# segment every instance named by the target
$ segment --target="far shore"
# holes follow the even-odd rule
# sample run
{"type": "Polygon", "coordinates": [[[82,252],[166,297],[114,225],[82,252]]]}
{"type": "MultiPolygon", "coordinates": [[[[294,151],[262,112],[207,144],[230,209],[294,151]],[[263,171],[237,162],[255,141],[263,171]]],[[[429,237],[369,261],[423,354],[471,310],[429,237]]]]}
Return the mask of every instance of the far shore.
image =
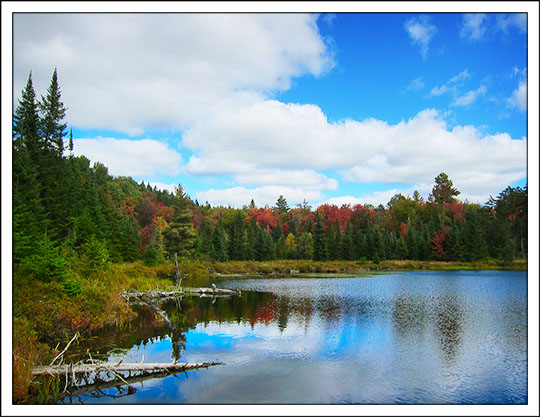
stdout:
{"type": "MultiPolygon", "coordinates": [[[[527,271],[528,267],[527,260],[516,260],[509,262],[504,262],[499,260],[477,261],[470,262],[446,261],[389,260],[382,261],[378,263],[371,261],[322,261],[300,260],[275,260],[271,261],[234,261],[222,262],[200,261],[188,261],[180,262],[179,268],[189,282],[191,278],[214,278],[218,279],[239,276],[252,276],[256,277],[277,276],[305,276],[311,274],[353,274],[358,275],[393,271],[430,270],[500,270],[527,271]]],[[[162,272],[167,272],[167,275],[172,275],[173,266],[169,264],[158,267],[162,272]]]]}

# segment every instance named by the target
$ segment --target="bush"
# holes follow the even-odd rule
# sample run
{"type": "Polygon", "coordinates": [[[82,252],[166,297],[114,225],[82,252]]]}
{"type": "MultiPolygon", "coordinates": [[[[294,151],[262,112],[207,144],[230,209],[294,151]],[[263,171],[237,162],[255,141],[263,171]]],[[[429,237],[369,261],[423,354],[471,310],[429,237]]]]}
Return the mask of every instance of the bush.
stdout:
{"type": "Polygon", "coordinates": [[[25,273],[32,275],[37,279],[44,282],[49,282],[53,281],[60,282],[64,281],[71,274],[68,261],[61,253],[61,248],[54,246],[52,242],[46,235],[36,242],[35,252],[26,257],[22,261],[22,267],[25,273]]]}
{"type": "Polygon", "coordinates": [[[82,277],[96,278],[100,273],[109,269],[111,264],[109,251],[105,241],[98,240],[94,235],[87,240],[87,242],[81,245],[80,250],[81,255],[79,259],[76,263],[76,269],[82,277]]]}

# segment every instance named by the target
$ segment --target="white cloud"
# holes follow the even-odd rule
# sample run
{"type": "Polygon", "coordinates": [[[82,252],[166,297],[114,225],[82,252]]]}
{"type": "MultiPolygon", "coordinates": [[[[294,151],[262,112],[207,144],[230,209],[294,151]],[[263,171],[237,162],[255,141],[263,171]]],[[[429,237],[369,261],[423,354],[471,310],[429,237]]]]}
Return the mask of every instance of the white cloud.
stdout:
{"type": "Polygon", "coordinates": [[[162,142],[150,139],[134,140],[97,137],[93,139],[74,139],[74,155],[85,155],[92,163],[99,162],[107,167],[110,175],[120,176],[146,177],[150,178],[159,174],[175,175],[179,173],[182,162],[182,156],[162,142]]]}
{"type": "Polygon", "coordinates": [[[469,90],[464,94],[460,96],[454,98],[450,105],[457,106],[461,106],[465,107],[469,106],[476,101],[479,96],[485,95],[487,91],[487,87],[485,85],[481,85],[478,89],[474,90],[469,90]]]}
{"type": "Polygon", "coordinates": [[[505,33],[506,33],[512,28],[516,29],[523,34],[527,32],[527,13],[516,13],[514,14],[497,14],[497,28],[505,33]]]}
{"type": "Polygon", "coordinates": [[[462,26],[460,30],[460,37],[472,40],[479,40],[483,38],[485,33],[487,29],[487,15],[482,13],[475,13],[473,14],[464,14],[463,19],[462,26]]]}
{"type": "Polygon", "coordinates": [[[159,128],[182,129],[210,112],[260,100],[269,92],[290,88],[291,78],[309,73],[319,77],[334,65],[329,51],[319,35],[315,15],[305,14],[52,14],[14,14],[14,91],[21,91],[31,69],[37,91],[43,91],[48,85],[53,69],[57,66],[64,102],[68,104],[68,118],[72,124],[80,127],[107,128],[138,135],[146,129],[159,128]]]}
{"type": "Polygon", "coordinates": [[[407,32],[411,38],[413,44],[418,44],[420,48],[423,59],[425,60],[429,49],[429,43],[431,40],[437,29],[434,25],[431,24],[428,16],[421,16],[417,18],[411,18],[405,22],[404,27],[407,32]]]}
{"type": "Polygon", "coordinates": [[[518,109],[521,111],[527,111],[527,81],[522,79],[519,84],[518,88],[513,91],[512,95],[508,98],[507,102],[509,107],[518,109]]]}
{"type": "Polygon", "coordinates": [[[462,85],[464,80],[470,78],[471,75],[467,68],[463,71],[449,79],[447,82],[439,87],[434,87],[431,91],[431,96],[439,96],[448,92],[457,92],[458,86],[462,85]]]}
{"type": "Polygon", "coordinates": [[[307,201],[318,201],[325,198],[323,192],[312,190],[305,190],[301,188],[297,188],[281,186],[273,186],[269,185],[255,188],[236,187],[221,189],[212,189],[205,191],[195,193],[197,200],[201,202],[207,201],[212,205],[222,205],[240,207],[244,205],[248,205],[252,198],[259,208],[265,205],[274,206],[279,196],[283,195],[290,206],[303,202],[304,198],[307,201]]]}
{"type": "MultiPolygon", "coordinates": [[[[237,183],[254,186],[258,192],[265,188],[256,186],[271,184],[301,189],[306,192],[316,191],[324,201],[323,191],[333,189],[332,181],[319,172],[325,169],[334,169],[341,173],[343,180],[364,183],[374,182],[418,184],[443,172],[458,180],[478,177],[478,187],[484,189],[486,198],[507,186],[509,177],[519,179],[526,176],[526,141],[512,139],[508,134],[488,135],[473,126],[457,126],[449,130],[445,121],[436,110],[425,110],[408,120],[393,125],[373,119],[363,121],[345,120],[330,124],[319,107],[311,105],[285,104],[275,101],[267,101],[226,113],[184,133],[184,145],[194,152],[185,168],[192,174],[224,174],[236,176],[237,183]],[[478,172],[492,173],[489,182],[485,176],[477,176],[478,172]]],[[[243,187],[227,195],[213,191],[212,196],[226,198],[228,202],[237,201],[235,193],[247,190],[243,187]]],[[[267,196],[266,201],[275,199],[277,195],[267,196]]],[[[319,201],[311,196],[307,201],[319,201]]],[[[468,181],[466,187],[473,187],[468,181]]],[[[297,197],[300,202],[305,197],[297,197]]]]}
{"type": "Polygon", "coordinates": [[[334,190],[338,188],[338,181],[319,173],[314,170],[272,169],[256,168],[250,172],[240,173],[234,177],[236,183],[246,185],[271,185],[276,184],[288,186],[299,186],[306,190],[318,190],[325,189],[334,190]]]}
{"type": "Polygon", "coordinates": [[[178,184],[177,183],[171,184],[167,184],[159,182],[151,181],[147,183],[150,184],[152,188],[156,187],[159,190],[165,190],[170,192],[174,194],[175,193],[175,189],[178,184]]]}

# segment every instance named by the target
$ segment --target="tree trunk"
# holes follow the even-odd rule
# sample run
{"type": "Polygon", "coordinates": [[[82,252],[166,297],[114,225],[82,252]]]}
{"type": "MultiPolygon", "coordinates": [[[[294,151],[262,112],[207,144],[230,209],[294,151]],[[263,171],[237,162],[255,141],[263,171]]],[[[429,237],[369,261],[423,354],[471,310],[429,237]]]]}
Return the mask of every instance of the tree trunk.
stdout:
{"type": "Polygon", "coordinates": [[[177,253],[175,252],[174,256],[175,272],[175,285],[178,287],[182,286],[181,285],[182,278],[179,272],[178,265],[177,257],[177,253]]]}

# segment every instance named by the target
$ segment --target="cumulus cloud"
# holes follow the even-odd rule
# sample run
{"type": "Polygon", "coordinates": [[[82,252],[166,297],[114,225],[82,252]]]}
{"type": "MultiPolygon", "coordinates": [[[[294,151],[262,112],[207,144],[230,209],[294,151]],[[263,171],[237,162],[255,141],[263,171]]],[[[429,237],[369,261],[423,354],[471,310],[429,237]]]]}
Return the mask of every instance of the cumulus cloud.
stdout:
{"type": "MultiPolygon", "coordinates": [[[[172,191],[167,184],[153,183],[159,173],[227,176],[235,187],[222,190],[212,189],[194,194],[198,200],[219,204],[241,206],[254,199],[258,205],[272,204],[283,194],[290,203],[327,201],[326,192],[338,189],[338,181],[419,184],[443,171],[448,173],[463,194],[471,197],[495,195],[511,182],[526,176],[526,142],[505,134],[490,136],[471,126],[447,127],[444,118],[434,109],[424,110],[408,120],[393,125],[377,119],[329,121],[320,107],[309,104],[288,104],[271,99],[273,93],[289,88],[294,77],[306,74],[320,76],[333,67],[332,55],[318,33],[317,16],[305,14],[160,14],[142,15],[29,14],[14,16],[14,89],[21,91],[31,69],[38,92],[48,87],[52,70],[57,67],[70,123],[79,127],[106,128],[137,135],[151,129],[183,130],[181,145],[192,154],[185,162],[178,151],[159,141],[148,139],[133,141],[111,138],[75,139],[75,152],[105,164],[113,175],[131,175],[172,191]],[[327,169],[339,173],[338,179],[330,178],[327,169]]],[[[425,16],[406,21],[405,28],[425,58],[436,29],[425,16]]],[[[457,90],[470,75],[466,69],[432,91],[432,95],[452,92],[459,103],[472,103],[483,91],[476,90],[458,97],[457,90]]],[[[392,190],[376,194],[351,196],[369,202],[388,203],[392,190]]],[[[420,87],[422,80],[418,78],[412,86],[420,87]]]]}
{"type": "MultiPolygon", "coordinates": [[[[476,178],[478,189],[483,188],[487,199],[490,194],[499,192],[510,183],[526,176],[526,141],[512,138],[507,134],[487,135],[473,126],[458,126],[448,129],[446,122],[436,110],[428,109],[405,121],[392,125],[376,119],[368,119],[363,121],[347,120],[330,123],[320,108],[312,105],[286,104],[275,101],[265,101],[233,112],[225,113],[185,133],[183,144],[194,152],[185,168],[191,173],[214,175],[219,174],[236,175],[238,180],[247,185],[276,184],[320,193],[332,188],[332,182],[319,172],[324,169],[336,169],[345,181],[364,183],[372,182],[418,184],[444,171],[457,180],[467,180],[463,194],[471,187],[470,178],[476,178]],[[489,179],[478,173],[491,173],[489,179]]],[[[236,190],[229,195],[236,200],[234,193],[241,190],[236,190]]],[[[280,193],[268,198],[273,201],[280,193]]],[[[228,197],[221,192],[220,197],[228,197]]]]}
{"type": "Polygon", "coordinates": [[[74,140],[74,155],[85,155],[92,163],[99,162],[107,167],[110,175],[119,176],[145,177],[150,178],[159,174],[175,175],[179,173],[182,162],[182,156],[162,142],[150,139],[135,140],[108,138],[99,137],[90,139],[86,138],[74,140]]]}
{"type": "Polygon", "coordinates": [[[429,43],[431,40],[437,29],[434,25],[430,23],[430,20],[428,16],[419,16],[421,17],[408,19],[405,23],[404,28],[411,38],[413,44],[416,44],[420,46],[421,53],[424,60],[426,59],[429,48],[429,43]]]}
{"type": "Polygon", "coordinates": [[[475,13],[473,14],[464,14],[462,24],[460,31],[460,36],[467,39],[474,40],[479,40],[483,38],[485,33],[487,29],[487,15],[482,13],[475,13]]]}
{"type": "Polygon", "coordinates": [[[512,108],[516,108],[521,111],[527,111],[527,80],[523,80],[519,82],[519,86],[513,91],[512,95],[508,98],[507,102],[508,106],[512,108]]]}
{"type": "Polygon", "coordinates": [[[209,112],[259,100],[270,92],[290,88],[291,78],[308,73],[319,76],[334,66],[331,54],[319,35],[315,15],[303,14],[37,14],[14,14],[14,91],[21,91],[31,69],[37,90],[44,90],[48,85],[53,69],[57,66],[64,102],[69,104],[68,116],[71,123],[80,127],[107,128],[133,134],[154,128],[182,129],[209,112]]]}
{"type": "Polygon", "coordinates": [[[281,194],[285,197],[290,206],[306,201],[319,201],[325,198],[322,192],[314,190],[305,190],[301,188],[268,185],[266,186],[252,188],[236,187],[221,189],[212,189],[205,191],[195,193],[198,201],[202,202],[207,201],[212,205],[229,205],[239,207],[246,205],[253,199],[258,207],[266,205],[271,206],[275,205],[277,199],[281,194]]]}

